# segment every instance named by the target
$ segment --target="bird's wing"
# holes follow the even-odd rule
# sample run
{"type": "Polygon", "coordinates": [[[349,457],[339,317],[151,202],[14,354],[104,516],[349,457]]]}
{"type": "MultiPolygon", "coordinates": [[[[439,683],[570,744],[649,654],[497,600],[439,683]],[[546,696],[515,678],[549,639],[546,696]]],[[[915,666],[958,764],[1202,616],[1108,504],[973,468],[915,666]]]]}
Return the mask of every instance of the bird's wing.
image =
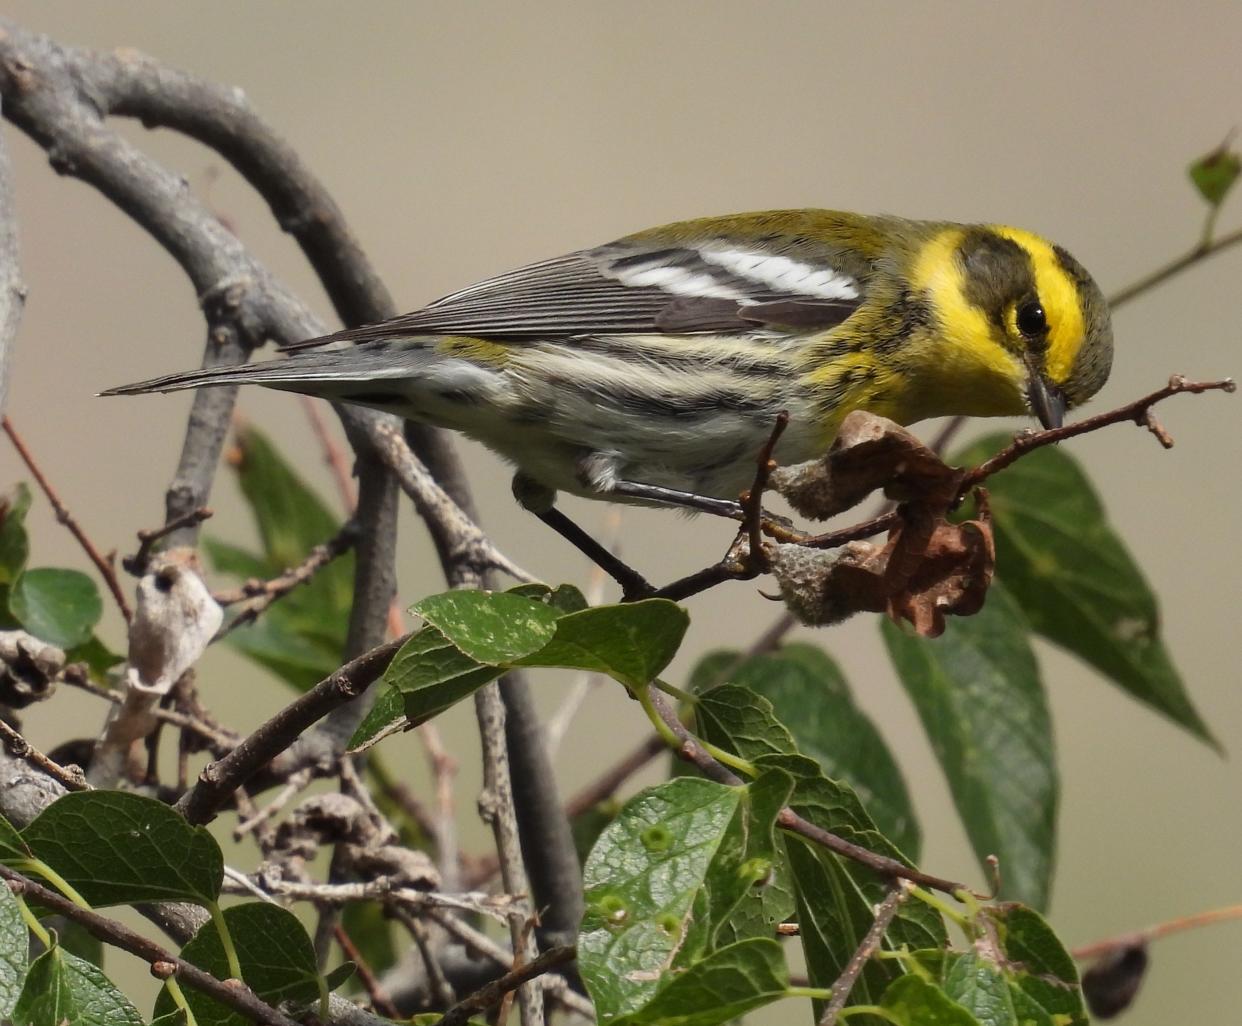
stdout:
{"type": "Polygon", "coordinates": [[[679,334],[706,333],[746,334],[764,330],[809,331],[826,329],[842,322],[861,304],[863,285],[853,276],[828,264],[781,251],[777,241],[737,242],[714,238],[698,243],[664,245],[629,239],[527,266],[488,279],[447,296],[417,311],[380,323],[353,328],[285,347],[294,350],[340,342],[363,342],[420,335],[460,335],[518,342],[559,337],[640,333],[679,334]]]}

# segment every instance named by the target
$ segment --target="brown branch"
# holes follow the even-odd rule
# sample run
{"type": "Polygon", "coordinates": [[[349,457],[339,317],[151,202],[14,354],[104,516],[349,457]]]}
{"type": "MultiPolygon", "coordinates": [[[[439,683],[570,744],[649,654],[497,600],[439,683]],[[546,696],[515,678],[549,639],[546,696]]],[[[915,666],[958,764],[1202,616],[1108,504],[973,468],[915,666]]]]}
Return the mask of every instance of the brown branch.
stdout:
{"type": "Polygon", "coordinates": [[[1213,381],[1191,381],[1175,374],[1166,386],[1121,407],[1055,429],[1019,434],[1010,445],[966,474],[959,487],[959,495],[965,495],[989,477],[1011,465],[1028,452],[1115,424],[1131,421],[1152,431],[1165,448],[1172,447],[1173,441],[1151,414],[1151,407],[1163,400],[1182,393],[1199,394],[1210,391],[1233,393],[1237,387],[1232,378],[1213,381]]]}
{"type": "Polygon", "coordinates": [[[1242,920],[1242,903],[1180,917],[1141,929],[1102,940],[1072,949],[1070,953],[1075,960],[1084,961],[1106,956],[1118,950],[1139,946],[1176,933],[1224,922],[1242,920]]]}
{"type": "Polygon", "coordinates": [[[743,515],[743,530],[749,542],[749,550],[746,561],[757,573],[767,565],[763,553],[763,514],[762,499],[772,472],[777,467],[772,457],[776,446],[789,423],[789,412],[782,410],[777,414],[774,425],[758,457],[756,473],[751,487],[740,499],[743,515]]]}
{"type": "Polygon", "coordinates": [[[376,1010],[389,1019],[397,1020],[402,1018],[391,997],[375,975],[364,955],[354,943],[347,931],[338,923],[334,930],[334,936],[345,957],[354,964],[358,977],[376,1010]]]}
{"type": "Polygon", "coordinates": [[[1194,266],[1202,261],[1242,242],[1242,228],[1211,241],[1202,242],[1186,253],[1115,293],[1108,300],[1110,308],[1115,310],[1159,285],[1194,266]]]}
{"type": "Polygon", "coordinates": [[[523,964],[483,987],[448,1010],[439,1021],[437,1026],[463,1026],[474,1013],[483,1012],[495,1005],[508,993],[550,971],[573,961],[576,957],[576,949],[568,944],[549,949],[533,960],[523,964]]]}
{"type": "Polygon", "coordinates": [[[302,733],[334,709],[354,700],[379,678],[406,639],[400,638],[384,644],[345,664],[303,695],[285,707],[259,727],[226,756],[208,765],[202,772],[196,785],[178,801],[176,808],[193,824],[208,823],[230,798],[232,793],[268,762],[295,742],[302,733]]]}
{"type": "Polygon", "coordinates": [[[308,583],[319,570],[354,547],[359,536],[359,525],[351,519],[328,541],[314,547],[301,564],[268,581],[248,581],[239,588],[214,594],[215,601],[222,606],[243,604],[235,617],[217,634],[217,639],[238,627],[252,622],[275,602],[301,585],[308,583]]]}
{"type": "Polygon", "coordinates": [[[893,885],[882,902],[876,908],[874,921],[844,969],[832,986],[831,997],[818,1022],[818,1026],[834,1026],[866,964],[882,944],[885,933],[895,917],[908,892],[903,886],[893,885]]]}
{"type": "Polygon", "coordinates": [[[92,911],[81,908],[58,893],[18,873],[4,865],[0,865],[0,874],[14,894],[31,899],[79,925],[95,938],[105,943],[129,952],[153,966],[161,962],[173,967],[173,974],[178,980],[201,992],[250,1020],[272,1026],[299,1026],[296,1022],[259,998],[241,981],[224,982],[117,922],[92,911]]]}
{"type": "Polygon", "coordinates": [[[58,522],[67,528],[99,572],[125,620],[129,623],[133,614],[121,588],[112,563],[102,555],[56,492],[9,418],[5,416],[0,423],[14,448],[34,478],[52,507],[58,522]]]}
{"type": "Polygon", "coordinates": [[[196,526],[213,516],[213,511],[206,507],[198,507],[170,520],[160,527],[152,529],[142,529],[137,532],[139,547],[136,554],[122,558],[122,566],[127,572],[140,577],[146,572],[153,552],[158,542],[183,528],[196,526]]]}
{"type": "Polygon", "coordinates": [[[79,767],[68,768],[57,763],[33,746],[14,728],[0,717],[0,738],[13,756],[25,761],[54,779],[70,791],[90,790],[90,786],[79,767]]]}

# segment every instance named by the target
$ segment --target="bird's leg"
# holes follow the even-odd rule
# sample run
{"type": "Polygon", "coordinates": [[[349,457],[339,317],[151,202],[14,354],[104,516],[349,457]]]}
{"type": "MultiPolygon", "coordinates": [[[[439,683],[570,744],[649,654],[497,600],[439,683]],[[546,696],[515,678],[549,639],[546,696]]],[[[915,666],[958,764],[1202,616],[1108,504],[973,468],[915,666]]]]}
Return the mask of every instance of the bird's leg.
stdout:
{"type": "Polygon", "coordinates": [[[514,494],[521,505],[575,547],[617,582],[622,587],[623,599],[632,600],[647,597],[656,590],[643,576],[624,562],[570,518],[554,506],[555,492],[520,474],[515,476],[513,483],[514,494]]]}
{"type": "Polygon", "coordinates": [[[741,504],[737,502],[664,487],[623,480],[618,480],[608,488],[608,492],[620,497],[707,513],[731,519],[741,519],[743,515],[741,504]]]}

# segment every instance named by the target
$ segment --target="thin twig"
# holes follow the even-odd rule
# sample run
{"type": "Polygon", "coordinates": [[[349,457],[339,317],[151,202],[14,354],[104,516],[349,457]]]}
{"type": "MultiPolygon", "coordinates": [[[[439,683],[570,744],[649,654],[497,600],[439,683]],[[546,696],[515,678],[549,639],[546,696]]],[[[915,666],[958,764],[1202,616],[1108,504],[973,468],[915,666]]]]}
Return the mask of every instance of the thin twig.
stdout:
{"type": "Polygon", "coordinates": [[[437,1007],[446,1008],[452,1005],[456,1000],[456,995],[453,987],[449,982],[433,948],[429,932],[425,924],[402,907],[391,907],[391,913],[402,925],[414,941],[425,969],[431,993],[437,1007]]]}
{"type": "Polygon", "coordinates": [[[0,738],[13,756],[23,760],[50,776],[71,792],[91,789],[84,776],[80,767],[75,766],[70,768],[58,764],[32,745],[16,730],[0,717],[0,738]]]}
{"type": "MultiPolygon", "coordinates": [[[[513,954],[487,936],[448,912],[430,908],[425,914],[461,942],[467,949],[504,967],[509,967],[513,954]]],[[[544,975],[537,979],[545,993],[555,997],[565,1008],[589,1019],[595,1019],[595,1008],[588,999],[569,988],[564,978],[558,975],[544,975]]]]}
{"type": "Polygon", "coordinates": [[[282,709],[243,740],[226,756],[208,765],[202,772],[196,785],[180,799],[176,807],[192,824],[202,824],[210,821],[235,791],[260,768],[295,742],[302,733],[332,710],[354,700],[379,678],[405,639],[397,639],[377,647],[339,668],[309,691],[282,709]]]}
{"type": "Polygon", "coordinates": [[[844,969],[832,986],[832,995],[818,1022],[818,1026],[834,1026],[841,1011],[845,1006],[856,983],[867,963],[883,942],[884,935],[907,895],[906,888],[898,884],[891,886],[883,901],[876,908],[874,921],[844,969]]]}
{"type": "Polygon", "coordinates": [[[296,1022],[259,998],[240,979],[225,983],[121,924],[97,913],[80,907],[56,892],[0,864],[0,875],[14,893],[32,899],[84,928],[90,935],[105,943],[129,952],[152,965],[162,962],[172,966],[177,980],[198,990],[250,1020],[272,1026],[299,1026],[296,1022]]]}
{"type": "Polygon", "coordinates": [[[142,529],[137,532],[139,547],[135,555],[122,558],[122,567],[129,573],[139,577],[146,573],[154,547],[164,538],[187,527],[195,527],[213,516],[213,511],[206,507],[198,507],[170,520],[162,526],[154,529],[142,529]]]}
{"type": "Polygon", "coordinates": [[[1242,228],[1212,240],[1200,243],[1186,253],[1115,293],[1107,300],[1110,307],[1115,310],[1202,261],[1242,242],[1242,228]]]}
{"type": "Polygon", "coordinates": [[[369,963],[342,925],[336,924],[333,934],[346,959],[353,963],[358,977],[376,1010],[389,1019],[396,1020],[403,1018],[390,995],[376,976],[369,963]]]}
{"type": "Polygon", "coordinates": [[[0,422],[18,454],[38,484],[54,511],[57,521],[68,529],[100,574],[126,622],[132,619],[132,611],[119,584],[112,562],[102,555],[59,496],[35,460],[32,454],[7,415],[0,422]]]}
{"type": "Polygon", "coordinates": [[[568,944],[549,949],[532,961],[525,963],[483,987],[448,1010],[439,1021],[438,1026],[463,1026],[473,1014],[485,1011],[500,1001],[503,996],[524,984],[554,969],[572,962],[576,957],[576,948],[568,944]]]}
{"type": "Polygon", "coordinates": [[[1135,947],[1173,934],[1223,922],[1242,920],[1242,904],[1236,904],[1173,919],[1138,930],[1095,942],[1072,949],[1070,953],[1076,961],[1085,961],[1107,955],[1118,949],[1135,947]]]}
{"type": "Polygon", "coordinates": [[[318,571],[353,548],[358,541],[359,527],[356,521],[349,519],[331,539],[314,547],[301,563],[270,580],[249,582],[231,591],[215,593],[213,597],[223,607],[240,604],[240,609],[217,635],[217,640],[238,627],[252,622],[274,603],[301,585],[309,583],[318,571]]]}
{"type": "Polygon", "coordinates": [[[967,473],[959,486],[959,495],[965,495],[989,477],[1009,466],[1030,451],[1115,424],[1131,421],[1152,431],[1165,448],[1172,447],[1173,441],[1153,417],[1149,416],[1153,405],[1172,396],[1184,393],[1199,394],[1210,391],[1234,392],[1237,386],[1233,379],[1210,381],[1191,381],[1175,374],[1166,386],[1139,399],[1112,410],[1055,429],[1025,433],[1017,436],[1011,444],[967,473]]]}
{"type": "Polygon", "coordinates": [[[756,473],[751,487],[741,498],[740,502],[744,515],[743,528],[749,543],[747,561],[757,572],[767,566],[763,553],[763,496],[772,472],[776,467],[773,457],[774,450],[789,423],[789,413],[783,409],[777,414],[772,430],[758,457],[756,473]]]}

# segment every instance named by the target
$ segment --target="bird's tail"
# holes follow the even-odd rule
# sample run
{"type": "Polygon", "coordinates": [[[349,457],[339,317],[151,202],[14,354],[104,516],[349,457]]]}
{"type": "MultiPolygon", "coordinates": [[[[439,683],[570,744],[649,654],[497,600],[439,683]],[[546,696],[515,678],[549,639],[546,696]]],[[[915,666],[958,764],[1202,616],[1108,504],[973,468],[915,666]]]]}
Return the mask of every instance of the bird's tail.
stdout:
{"type": "Polygon", "coordinates": [[[255,384],[314,395],[336,395],[353,385],[385,379],[407,377],[416,373],[421,365],[425,365],[430,354],[409,347],[394,358],[392,351],[369,351],[370,347],[360,346],[347,349],[311,351],[263,362],[200,368],[106,389],[98,394],[102,396],[132,395],[156,392],[163,393],[202,387],[255,384]]]}

